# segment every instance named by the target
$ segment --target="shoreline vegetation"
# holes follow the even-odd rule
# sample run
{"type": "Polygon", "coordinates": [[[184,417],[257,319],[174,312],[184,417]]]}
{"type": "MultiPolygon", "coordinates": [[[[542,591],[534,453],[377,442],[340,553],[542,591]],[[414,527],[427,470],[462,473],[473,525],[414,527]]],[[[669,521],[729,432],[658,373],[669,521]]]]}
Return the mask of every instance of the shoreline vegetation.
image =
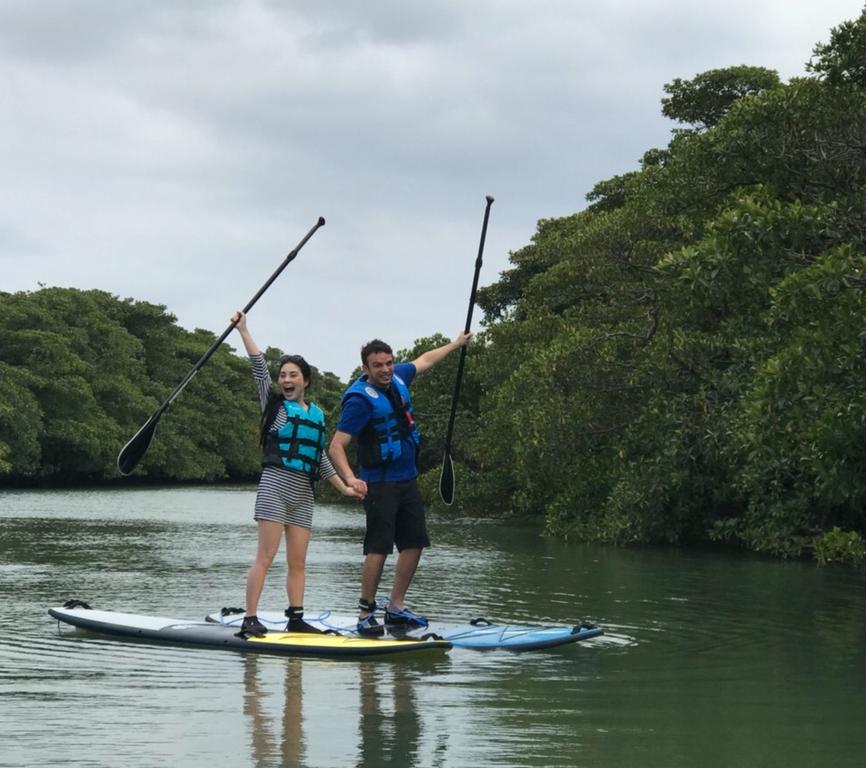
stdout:
{"type": "MultiPolygon", "coordinates": [[[[459,514],[528,517],[557,538],[625,545],[717,543],[780,557],[807,557],[826,562],[866,563],[866,21],[866,13],[841,24],[813,51],[805,76],[782,83],[775,71],[738,65],[665,84],[662,113],[677,123],[667,147],[648,149],[634,171],[599,182],[587,196],[588,206],[572,216],[541,220],[530,244],[510,254],[510,268],[477,295],[486,322],[469,355],[452,447],[459,514]]],[[[0,488],[119,484],[116,454],[215,339],[210,331],[181,329],[167,308],[98,291],[51,287],[32,292],[0,293],[0,488]]],[[[194,379],[166,414],[131,483],[252,482],[259,470],[258,413],[247,361],[224,344],[207,363],[207,381],[194,379]]],[[[433,507],[456,362],[445,361],[415,384],[416,411],[427,432],[420,458],[422,488],[433,507]]],[[[313,396],[333,425],[344,383],[333,374],[315,371],[313,396]]],[[[447,339],[437,334],[400,353],[405,360],[447,339]]],[[[266,358],[274,364],[281,351],[268,348],[266,358]]]]}

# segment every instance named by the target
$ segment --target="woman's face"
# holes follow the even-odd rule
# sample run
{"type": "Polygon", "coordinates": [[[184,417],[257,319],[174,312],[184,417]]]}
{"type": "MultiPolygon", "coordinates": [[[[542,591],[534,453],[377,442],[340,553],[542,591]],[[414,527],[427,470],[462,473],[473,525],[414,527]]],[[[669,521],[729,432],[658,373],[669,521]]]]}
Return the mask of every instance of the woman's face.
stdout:
{"type": "Polygon", "coordinates": [[[303,375],[299,366],[291,362],[286,362],[280,369],[278,380],[278,385],[283,396],[286,400],[290,400],[298,402],[303,402],[306,389],[310,382],[304,380],[303,375]]]}

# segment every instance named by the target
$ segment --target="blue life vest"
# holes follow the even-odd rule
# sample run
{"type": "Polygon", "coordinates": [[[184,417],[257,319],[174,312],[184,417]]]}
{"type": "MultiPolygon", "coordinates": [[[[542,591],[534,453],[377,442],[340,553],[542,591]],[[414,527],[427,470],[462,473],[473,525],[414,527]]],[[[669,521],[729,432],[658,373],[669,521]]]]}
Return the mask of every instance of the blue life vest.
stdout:
{"type": "Polygon", "coordinates": [[[354,381],[344,393],[342,400],[352,394],[362,395],[371,405],[373,412],[370,422],[358,436],[358,460],[362,467],[369,468],[385,466],[400,458],[402,454],[401,440],[408,440],[417,448],[420,444],[420,435],[416,429],[409,390],[403,379],[395,374],[392,378],[392,384],[388,393],[370,384],[366,374],[354,381]]]}
{"type": "Polygon", "coordinates": [[[284,400],[282,405],[287,414],[287,422],[277,431],[269,431],[265,438],[262,465],[278,466],[308,474],[312,480],[317,480],[320,461],[325,444],[325,422],[324,415],[320,408],[313,403],[309,403],[307,411],[295,401],[284,400]]]}

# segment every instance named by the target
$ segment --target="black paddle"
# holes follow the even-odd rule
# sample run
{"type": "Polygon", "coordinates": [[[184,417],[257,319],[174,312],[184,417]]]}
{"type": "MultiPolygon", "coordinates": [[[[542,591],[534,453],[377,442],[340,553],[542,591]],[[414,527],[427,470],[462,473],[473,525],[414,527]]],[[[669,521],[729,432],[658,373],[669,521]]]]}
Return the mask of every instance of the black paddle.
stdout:
{"type": "MultiPolygon", "coordinates": [[[[444,454],[439,486],[440,495],[444,503],[449,506],[453,503],[455,481],[453,464],[450,452],[457,406],[464,367],[467,348],[465,344],[461,349],[459,362],[445,442],[444,454]]],[[[491,205],[495,202],[493,197],[488,195],[486,199],[486,204],[477,258],[475,264],[474,276],[470,295],[468,311],[465,328],[467,334],[470,330],[471,322],[476,295],[491,205]]]]}
{"type": "MultiPolygon", "coordinates": [[[[198,371],[206,362],[236,326],[236,322],[232,322],[219,338],[215,340],[162,405],[155,411],[138,431],[119,452],[117,460],[118,469],[122,475],[129,475],[134,469],[146,452],[153,437],[158,422],[161,417],[198,371]]],[[[318,221],[307,233],[242,310],[246,314],[276,279],[287,265],[295,258],[300,250],[319,228],[325,224],[325,218],[319,217],[318,221]]]]}

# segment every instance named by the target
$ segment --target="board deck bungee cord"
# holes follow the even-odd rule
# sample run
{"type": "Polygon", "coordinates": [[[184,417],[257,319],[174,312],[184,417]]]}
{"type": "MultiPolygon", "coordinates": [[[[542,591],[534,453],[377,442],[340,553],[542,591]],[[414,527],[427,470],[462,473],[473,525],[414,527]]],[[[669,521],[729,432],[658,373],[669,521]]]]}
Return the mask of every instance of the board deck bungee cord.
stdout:
{"type": "Polygon", "coordinates": [[[342,658],[380,656],[402,654],[442,654],[451,648],[451,643],[439,638],[370,639],[338,634],[323,634],[270,631],[263,638],[238,636],[238,626],[230,626],[207,621],[194,621],[92,609],[79,601],[69,601],[65,606],[49,608],[48,613],[59,622],[102,634],[163,644],[224,649],[240,652],[262,653],[289,656],[312,656],[342,658]]]}
{"type": "MultiPolygon", "coordinates": [[[[603,628],[585,624],[573,626],[526,626],[494,623],[482,618],[477,618],[465,623],[430,623],[428,627],[408,630],[403,625],[386,625],[387,637],[419,638],[431,633],[444,639],[456,647],[483,650],[503,649],[524,651],[545,649],[590,639],[603,634],[603,628]]],[[[337,616],[329,610],[316,615],[305,615],[305,621],[320,629],[337,631],[344,635],[358,637],[356,630],[357,618],[352,616],[337,616]]],[[[210,614],[205,618],[209,622],[239,628],[244,616],[243,608],[224,608],[220,611],[210,614]]],[[[286,624],[285,614],[265,611],[257,614],[260,621],[270,630],[284,628],[286,624]]]]}

